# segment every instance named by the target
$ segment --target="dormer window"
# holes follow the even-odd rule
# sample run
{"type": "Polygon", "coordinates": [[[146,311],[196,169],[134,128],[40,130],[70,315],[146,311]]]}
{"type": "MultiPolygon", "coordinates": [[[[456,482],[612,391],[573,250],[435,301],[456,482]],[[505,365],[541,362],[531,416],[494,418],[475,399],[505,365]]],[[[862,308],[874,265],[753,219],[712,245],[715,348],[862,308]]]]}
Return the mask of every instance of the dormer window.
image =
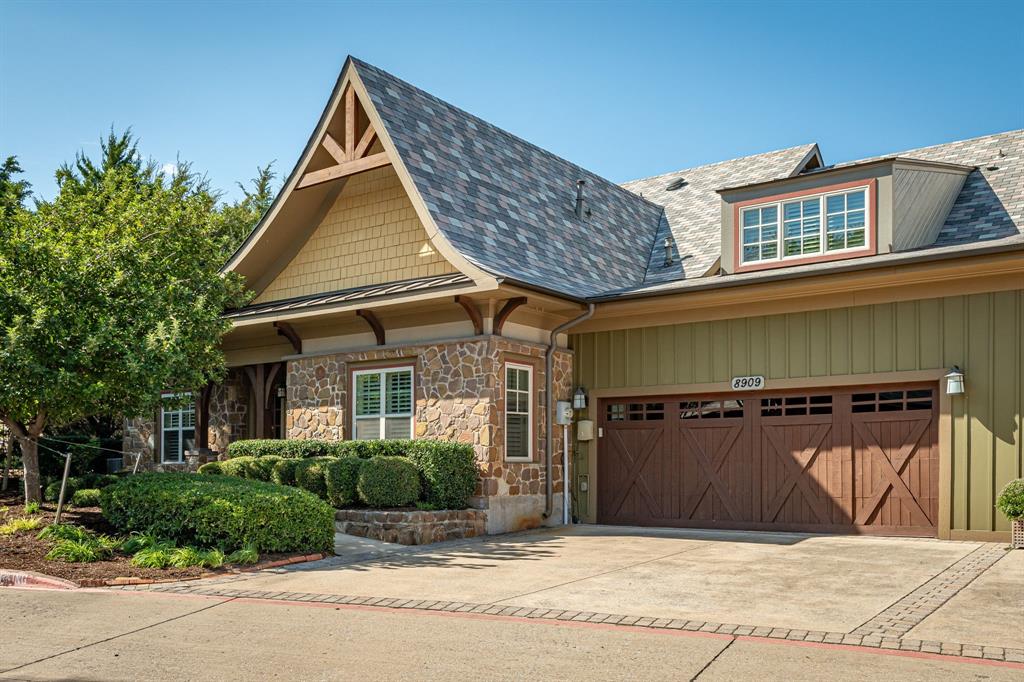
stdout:
{"type": "Polygon", "coordinates": [[[872,248],[870,207],[872,202],[873,182],[827,188],[832,191],[812,190],[745,202],[737,206],[739,223],[738,267],[744,269],[753,266],[764,267],[864,255],[872,248]]]}

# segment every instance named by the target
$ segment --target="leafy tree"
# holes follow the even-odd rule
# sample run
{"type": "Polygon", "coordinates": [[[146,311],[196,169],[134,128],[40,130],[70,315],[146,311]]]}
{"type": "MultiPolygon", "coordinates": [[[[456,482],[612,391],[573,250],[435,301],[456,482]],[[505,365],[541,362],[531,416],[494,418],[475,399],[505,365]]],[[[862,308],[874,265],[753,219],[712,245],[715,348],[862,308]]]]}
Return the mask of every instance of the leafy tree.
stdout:
{"type": "Polygon", "coordinates": [[[24,203],[31,193],[29,183],[24,180],[16,180],[15,176],[23,172],[15,156],[8,156],[0,167],[0,219],[8,219],[16,212],[24,209],[24,203]]]}
{"type": "Polygon", "coordinates": [[[244,195],[241,199],[221,207],[218,213],[215,229],[216,237],[220,244],[221,252],[225,261],[229,258],[245,239],[265,212],[270,208],[276,192],[273,186],[276,175],[272,162],[257,168],[257,175],[250,180],[250,188],[242,183],[236,183],[244,195]]]}
{"type": "Polygon", "coordinates": [[[43,431],[97,415],[134,415],[154,412],[164,389],[194,390],[224,375],[224,358],[218,342],[231,325],[220,316],[224,309],[245,303],[240,277],[219,272],[223,261],[216,198],[185,163],[169,177],[141,159],[130,131],[120,136],[112,132],[103,143],[101,158],[97,163],[79,154],[74,165],[58,170],[58,193],[52,202],[38,202],[33,212],[22,205],[25,194],[8,201],[17,165],[10,164],[1,191],[11,207],[0,215],[0,419],[19,441],[25,473],[25,500],[40,500],[37,441],[43,431]]]}

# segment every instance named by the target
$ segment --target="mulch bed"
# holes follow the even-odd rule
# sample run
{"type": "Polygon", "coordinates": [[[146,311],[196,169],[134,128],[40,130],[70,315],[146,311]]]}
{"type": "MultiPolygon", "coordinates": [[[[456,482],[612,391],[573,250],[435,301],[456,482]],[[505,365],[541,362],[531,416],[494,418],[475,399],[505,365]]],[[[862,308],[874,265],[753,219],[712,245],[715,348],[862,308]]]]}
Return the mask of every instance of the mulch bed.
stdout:
{"type": "MultiPolygon", "coordinates": [[[[310,555],[291,553],[266,553],[260,555],[261,562],[255,566],[231,567],[212,569],[200,567],[156,569],[133,566],[127,556],[116,555],[108,560],[86,563],[69,563],[47,560],[45,556],[53,546],[52,542],[35,539],[40,530],[55,521],[56,503],[41,504],[41,512],[33,517],[42,519],[42,524],[38,530],[0,537],[0,570],[30,571],[68,580],[83,586],[96,586],[113,583],[116,578],[133,578],[132,583],[185,580],[228,574],[319,559],[326,555],[310,555]]],[[[116,530],[108,524],[98,507],[70,508],[66,505],[62,515],[62,523],[75,524],[101,534],[117,535],[116,530]]],[[[6,520],[24,515],[20,481],[12,480],[7,491],[0,491],[0,507],[7,506],[6,520]]]]}

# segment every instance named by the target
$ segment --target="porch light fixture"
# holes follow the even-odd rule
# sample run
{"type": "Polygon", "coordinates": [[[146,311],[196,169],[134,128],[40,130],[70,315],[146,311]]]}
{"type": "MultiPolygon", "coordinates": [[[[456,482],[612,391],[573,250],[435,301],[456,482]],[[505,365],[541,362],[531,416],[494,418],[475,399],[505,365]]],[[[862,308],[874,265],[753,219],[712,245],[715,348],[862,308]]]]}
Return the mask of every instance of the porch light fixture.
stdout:
{"type": "Polygon", "coordinates": [[[578,410],[583,410],[587,408],[587,396],[584,387],[578,387],[575,392],[573,398],[573,409],[578,410]]]}
{"type": "Polygon", "coordinates": [[[964,374],[958,366],[954,365],[950,371],[944,376],[947,382],[946,393],[949,395],[960,395],[964,393],[964,374]]]}

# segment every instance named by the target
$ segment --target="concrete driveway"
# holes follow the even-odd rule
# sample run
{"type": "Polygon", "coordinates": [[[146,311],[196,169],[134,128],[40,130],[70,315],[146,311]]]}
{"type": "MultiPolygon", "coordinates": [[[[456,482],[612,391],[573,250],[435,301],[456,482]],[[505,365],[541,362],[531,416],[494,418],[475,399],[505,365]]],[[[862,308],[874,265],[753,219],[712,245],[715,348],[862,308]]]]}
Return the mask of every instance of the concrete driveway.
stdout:
{"type": "Polygon", "coordinates": [[[355,546],[355,554],[306,565],[184,586],[180,590],[253,594],[280,599],[306,598],[440,610],[457,610],[640,625],[832,643],[839,643],[1014,660],[1024,652],[1024,552],[1009,553],[996,544],[915,539],[639,529],[593,526],[576,527],[421,548],[355,546]]]}

